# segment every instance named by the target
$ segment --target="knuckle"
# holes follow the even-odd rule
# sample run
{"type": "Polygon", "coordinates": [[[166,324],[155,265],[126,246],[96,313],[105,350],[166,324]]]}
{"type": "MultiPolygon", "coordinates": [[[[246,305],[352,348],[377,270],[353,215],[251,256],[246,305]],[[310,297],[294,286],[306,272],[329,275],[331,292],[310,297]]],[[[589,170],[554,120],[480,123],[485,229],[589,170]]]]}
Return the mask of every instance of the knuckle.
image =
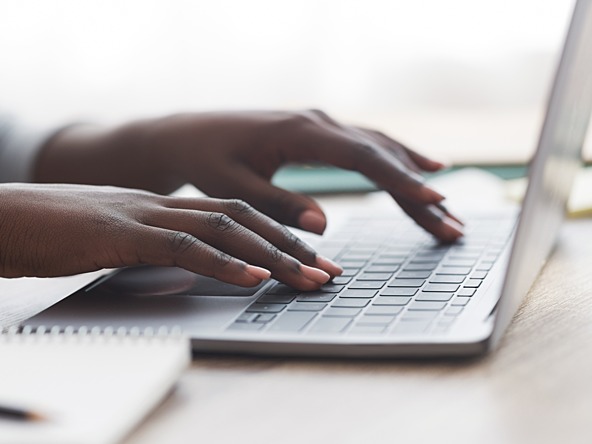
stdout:
{"type": "Polygon", "coordinates": [[[271,196],[270,201],[270,207],[273,208],[278,209],[284,212],[291,207],[292,198],[289,194],[281,191],[278,191],[271,196]]]}
{"type": "Polygon", "coordinates": [[[329,116],[323,111],[319,109],[315,108],[310,108],[312,109],[308,109],[307,112],[312,115],[318,117],[322,119],[327,120],[329,119],[329,116]]]}
{"type": "Polygon", "coordinates": [[[269,259],[273,262],[277,262],[281,261],[284,255],[281,250],[278,249],[278,248],[271,244],[267,244],[266,247],[266,252],[269,259]]]}
{"type": "Polygon", "coordinates": [[[179,231],[170,233],[168,241],[169,245],[170,251],[175,254],[181,254],[185,252],[197,244],[198,239],[191,235],[187,233],[179,231]]]}
{"type": "Polygon", "coordinates": [[[232,213],[237,214],[252,213],[253,209],[249,204],[244,201],[240,199],[231,199],[230,200],[226,200],[223,204],[226,210],[232,213]]]}
{"type": "Polygon", "coordinates": [[[230,217],[222,213],[214,212],[210,212],[207,216],[207,222],[208,226],[218,231],[228,231],[234,227],[235,223],[230,217]]]}
{"type": "Polygon", "coordinates": [[[356,142],[351,147],[351,158],[354,163],[354,166],[367,165],[375,162],[379,157],[379,153],[375,145],[367,142],[356,142]]]}
{"type": "Polygon", "coordinates": [[[294,251],[304,251],[306,250],[304,242],[297,236],[286,229],[286,241],[289,248],[294,251]]]}
{"type": "Polygon", "coordinates": [[[294,126],[299,127],[311,124],[316,122],[317,118],[314,114],[308,111],[304,110],[305,111],[295,111],[290,113],[287,120],[289,124],[294,126]]]}
{"type": "Polygon", "coordinates": [[[230,264],[232,260],[231,256],[223,252],[219,251],[215,251],[214,255],[213,256],[213,262],[216,268],[217,267],[224,267],[230,264]]]}

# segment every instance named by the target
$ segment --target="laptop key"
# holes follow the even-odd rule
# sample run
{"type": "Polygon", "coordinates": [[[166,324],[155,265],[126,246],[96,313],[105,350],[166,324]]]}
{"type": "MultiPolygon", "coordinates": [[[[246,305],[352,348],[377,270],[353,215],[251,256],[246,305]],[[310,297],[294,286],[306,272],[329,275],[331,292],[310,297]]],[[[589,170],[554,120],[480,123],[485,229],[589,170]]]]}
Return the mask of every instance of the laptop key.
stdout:
{"type": "Polygon", "coordinates": [[[393,322],[395,318],[394,316],[378,315],[368,316],[364,315],[362,318],[357,320],[357,325],[382,325],[386,326],[393,322]]]}
{"type": "Polygon", "coordinates": [[[402,306],[406,305],[411,301],[411,297],[389,296],[384,296],[382,295],[375,299],[374,298],[372,305],[375,306],[402,306]]]}
{"type": "Polygon", "coordinates": [[[330,307],[329,307],[323,314],[324,316],[335,317],[354,317],[358,315],[361,311],[361,309],[355,308],[330,307]]]}
{"type": "Polygon", "coordinates": [[[395,278],[395,279],[391,281],[388,285],[388,287],[412,287],[417,288],[422,286],[425,282],[425,280],[421,279],[399,279],[395,278]]]}
{"type": "Polygon", "coordinates": [[[481,285],[482,281],[483,280],[477,279],[468,279],[463,285],[464,288],[477,288],[481,285]]]}
{"type": "Polygon", "coordinates": [[[471,299],[467,297],[456,297],[451,303],[452,306],[466,306],[471,299]]]}
{"type": "Polygon", "coordinates": [[[359,281],[386,281],[392,278],[393,273],[366,273],[366,272],[357,277],[358,282],[359,281]]]}
{"type": "Polygon", "coordinates": [[[409,307],[409,311],[440,311],[446,306],[446,302],[434,302],[414,301],[409,307]]]}
{"type": "Polygon", "coordinates": [[[397,266],[402,264],[403,260],[404,259],[390,258],[379,258],[372,261],[372,265],[383,266],[397,266]]]}
{"type": "Polygon", "coordinates": [[[434,262],[439,261],[445,256],[446,252],[447,251],[437,251],[425,250],[421,250],[416,253],[414,260],[419,258],[424,259],[429,259],[430,262],[434,262]]]}
{"type": "Polygon", "coordinates": [[[296,302],[331,302],[336,296],[336,294],[332,293],[312,292],[307,293],[303,293],[296,298],[296,302]]]}
{"type": "Polygon", "coordinates": [[[472,279],[485,279],[488,273],[485,271],[476,271],[472,273],[470,277],[472,279]]]}
{"type": "Polygon", "coordinates": [[[339,294],[340,299],[341,298],[370,298],[374,297],[377,293],[377,291],[375,290],[361,289],[348,289],[339,294]]]}
{"type": "Polygon", "coordinates": [[[427,284],[422,290],[425,292],[438,292],[453,293],[458,290],[460,286],[456,284],[427,284]]]}
{"type": "Polygon", "coordinates": [[[348,253],[343,254],[341,258],[339,259],[342,261],[366,261],[372,257],[373,253],[371,252],[358,252],[354,253],[350,252],[346,252],[348,253]]]}
{"type": "Polygon", "coordinates": [[[440,275],[436,274],[436,275],[430,278],[429,281],[431,283],[450,283],[459,284],[463,282],[465,278],[465,276],[459,275],[440,275]]]}
{"type": "Polygon", "coordinates": [[[442,267],[471,267],[475,264],[476,260],[448,260],[442,264],[442,267]]]}
{"type": "Polygon", "coordinates": [[[288,311],[321,311],[328,305],[324,303],[302,302],[295,302],[288,306],[288,311]]]}
{"type": "Polygon", "coordinates": [[[262,314],[258,314],[256,320],[255,318],[255,322],[260,323],[267,323],[274,319],[277,316],[274,314],[268,313],[264,313],[262,314]]]}
{"type": "Polygon", "coordinates": [[[323,316],[314,323],[311,328],[309,332],[322,333],[339,333],[343,331],[351,322],[351,318],[341,317],[327,317],[323,316]]]}
{"type": "Polygon", "coordinates": [[[397,279],[424,279],[428,278],[431,274],[433,272],[426,270],[423,270],[419,271],[401,271],[401,272],[397,274],[397,279]]]}
{"type": "Polygon", "coordinates": [[[445,316],[456,316],[460,314],[464,308],[464,306],[452,306],[448,308],[444,313],[445,316]]]}
{"type": "Polygon", "coordinates": [[[472,268],[473,267],[442,267],[436,271],[436,274],[441,275],[467,275],[471,272],[472,268]]]}
{"type": "Polygon", "coordinates": [[[381,315],[395,316],[402,312],[403,308],[402,306],[381,306],[373,305],[366,310],[365,314],[366,316],[381,315]]]}
{"type": "Polygon", "coordinates": [[[235,322],[229,326],[227,330],[244,331],[258,331],[262,329],[265,324],[261,323],[251,323],[239,322],[235,322]]]}
{"type": "Polygon", "coordinates": [[[440,262],[430,262],[428,263],[411,263],[406,265],[403,271],[418,271],[425,270],[429,271],[433,270],[438,267],[439,263],[440,262]]]}
{"type": "Polygon", "coordinates": [[[340,298],[331,304],[332,307],[361,308],[363,307],[367,306],[370,301],[369,299],[340,298]]]}
{"type": "Polygon", "coordinates": [[[457,296],[466,297],[471,297],[475,294],[476,290],[477,289],[471,288],[462,288],[457,292],[457,296]]]}
{"type": "Polygon", "coordinates": [[[273,323],[269,329],[269,331],[282,332],[297,332],[303,329],[317,314],[316,312],[287,312],[282,315],[273,323]]]}
{"type": "Polygon", "coordinates": [[[339,285],[343,285],[348,283],[351,281],[351,277],[341,276],[340,276],[333,278],[331,281],[331,283],[339,285]]]}
{"type": "Polygon", "coordinates": [[[348,267],[344,265],[344,270],[340,277],[352,277],[358,274],[360,270],[360,268],[348,268],[348,267]]]}
{"type": "Polygon", "coordinates": [[[416,301],[449,301],[454,295],[454,293],[432,292],[422,292],[417,296],[415,298],[416,301]]]}
{"type": "Polygon", "coordinates": [[[421,334],[425,332],[430,324],[418,323],[406,323],[404,324],[399,324],[395,327],[391,333],[391,335],[408,335],[421,334]]]}
{"type": "Polygon", "coordinates": [[[440,314],[435,311],[413,311],[411,312],[407,311],[401,318],[401,322],[430,322],[440,314]]]}
{"type": "Polygon", "coordinates": [[[395,272],[398,270],[399,266],[395,265],[372,265],[364,269],[365,273],[388,273],[390,274],[395,272]]]}
{"type": "Polygon", "coordinates": [[[254,321],[258,316],[258,314],[256,313],[241,313],[243,314],[239,315],[235,321],[236,322],[246,322],[246,323],[254,321]]]}
{"type": "Polygon", "coordinates": [[[337,261],[342,267],[347,268],[358,268],[358,269],[363,267],[366,265],[366,261],[356,261],[342,260],[340,259],[337,261]]]}
{"type": "Polygon", "coordinates": [[[295,289],[284,284],[277,284],[265,293],[268,295],[296,295],[300,293],[300,290],[295,289]]]}
{"type": "Polygon", "coordinates": [[[380,334],[384,332],[387,326],[381,325],[358,325],[349,330],[349,334],[356,335],[369,335],[367,334],[373,335],[380,334]]]}
{"type": "Polygon", "coordinates": [[[340,285],[332,284],[328,283],[330,284],[325,284],[321,286],[320,290],[321,292],[330,293],[338,293],[344,289],[345,287],[344,285],[340,285]]]}
{"type": "Polygon", "coordinates": [[[481,264],[477,265],[476,270],[479,271],[490,271],[493,266],[493,263],[491,262],[482,262],[481,264]]]}
{"type": "Polygon", "coordinates": [[[414,256],[410,261],[411,264],[434,263],[441,261],[441,257],[421,256],[414,256]]]}
{"type": "Polygon", "coordinates": [[[257,299],[257,302],[265,304],[288,304],[294,300],[296,296],[294,295],[269,294],[268,294],[264,294],[257,299]]]}
{"type": "Polygon", "coordinates": [[[247,308],[246,312],[253,313],[279,313],[287,306],[278,304],[263,304],[255,303],[247,308]]]}
{"type": "Polygon", "coordinates": [[[390,287],[381,291],[380,294],[382,296],[412,296],[416,294],[418,290],[417,288],[401,287],[394,287],[390,288],[390,287]]]}
{"type": "Polygon", "coordinates": [[[384,281],[365,281],[357,280],[347,286],[350,289],[379,289],[383,287],[385,283],[384,281]]]}

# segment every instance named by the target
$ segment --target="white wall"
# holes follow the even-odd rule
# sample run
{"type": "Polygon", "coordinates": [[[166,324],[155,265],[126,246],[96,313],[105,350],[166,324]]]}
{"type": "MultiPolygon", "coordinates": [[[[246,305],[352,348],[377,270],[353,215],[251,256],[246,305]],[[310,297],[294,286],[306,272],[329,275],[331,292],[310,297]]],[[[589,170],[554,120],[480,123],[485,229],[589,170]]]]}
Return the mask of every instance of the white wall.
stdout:
{"type": "Polygon", "coordinates": [[[0,106],[39,124],[74,119],[120,120],[130,116],[151,115],[181,110],[248,108],[322,107],[346,119],[423,109],[502,110],[538,109],[543,102],[573,2],[552,0],[408,0],[241,0],[214,1],[152,0],[0,0],[0,106]]]}

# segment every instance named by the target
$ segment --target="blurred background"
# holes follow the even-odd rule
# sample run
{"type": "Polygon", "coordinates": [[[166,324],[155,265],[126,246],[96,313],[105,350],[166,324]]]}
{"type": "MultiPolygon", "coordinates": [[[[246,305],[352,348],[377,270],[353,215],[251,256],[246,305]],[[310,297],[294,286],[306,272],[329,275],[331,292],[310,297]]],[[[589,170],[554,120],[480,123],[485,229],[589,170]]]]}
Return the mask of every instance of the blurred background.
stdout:
{"type": "Polygon", "coordinates": [[[0,107],[38,126],[82,120],[109,122],[181,111],[318,107],[347,122],[380,128],[420,151],[457,164],[482,163],[506,164],[526,161],[534,148],[543,108],[573,5],[571,1],[543,0],[480,1],[468,0],[301,0],[297,1],[249,0],[206,1],[198,0],[113,0],[91,1],[63,0],[1,0],[0,7],[0,107]]]}

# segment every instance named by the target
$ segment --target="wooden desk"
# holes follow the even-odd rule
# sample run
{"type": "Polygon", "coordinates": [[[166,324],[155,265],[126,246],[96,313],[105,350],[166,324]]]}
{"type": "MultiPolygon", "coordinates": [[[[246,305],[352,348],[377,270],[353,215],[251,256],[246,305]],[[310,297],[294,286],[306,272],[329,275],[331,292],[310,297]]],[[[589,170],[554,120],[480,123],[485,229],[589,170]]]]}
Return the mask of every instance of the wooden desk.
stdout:
{"type": "Polygon", "coordinates": [[[475,443],[592,443],[592,220],[569,221],[564,227],[560,244],[529,295],[498,351],[482,359],[458,362],[442,361],[330,361],[219,357],[198,357],[182,378],[177,391],[160,406],[127,440],[125,444],[230,443],[475,443]]]}

